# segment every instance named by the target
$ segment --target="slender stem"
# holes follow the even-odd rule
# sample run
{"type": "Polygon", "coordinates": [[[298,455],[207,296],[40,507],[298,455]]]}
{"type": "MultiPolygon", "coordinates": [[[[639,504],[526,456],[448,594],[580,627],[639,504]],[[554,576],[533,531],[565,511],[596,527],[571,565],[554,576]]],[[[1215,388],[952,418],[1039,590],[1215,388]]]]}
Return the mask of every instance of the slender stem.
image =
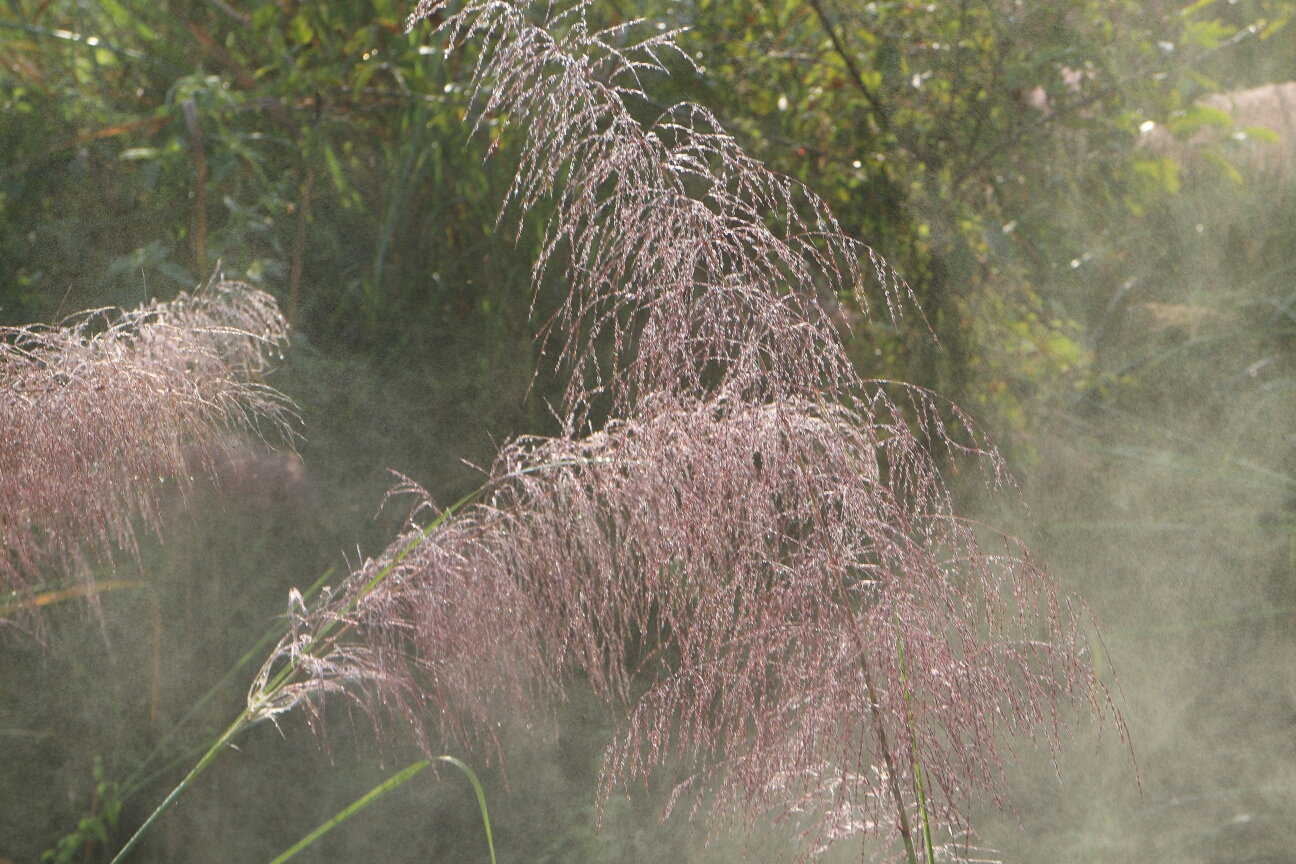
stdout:
{"type": "MultiPolygon", "coordinates": [[[[215,742],[185,777],[150,815],[113,859],[111,864],[119,864],[139,842],[155,821],[172,806],[179,796],[199,775],[205,771],[230,741],[254,722],[249,718],[253,713],[251,709],[242,711],[235,720],[215,742]]],[[[168,733],[167,737],[137,769],[136,776],[143,767],[196,711],[210,697],[276,632],[273,628],[209,691],[180,723],[168,733]]],[[[333,571],[331,567],[311,588],[308,595],[318,589],[333,571]]],[[[128,781],[126,795],[133,791],[128,781]]],[[[277,681],[287,676],[282,673],[277,681]]]]}
{"type": "Polygon", "coordinates": [[[444,761],[456,767],[467,776],[474,788],[478,801],[483,820],[485,833],[488,844],[491,864],[497,864],[486,801],[483,789],[476,775],[467,764],[452,756],[444,755],[437,757],[437,761],[444,761]]]}
{"type": "Polygon", "coordinates": [[[112,860],[111,864],[120,864],[128,854],[139,842],[152,825],[175,801],[191,782],[199,776],[216,758],[228,743],[250,724],[246,712],[240,712],[239,716],[217,740],[197,764],[153,812],[112,860]]]}
{"type": "Polygon", "coordinates": [[[878,125],[882,132],[889,134],[892,130],[890,112],[879,96],[869,87],[860,69],[838,33],[836,27],[828,16],[820,0],[808,0],[808,4],[816,14],[821,26],[829,36],[835,51],[842,60],[853,83],[862,94],[878,121],[878,125]]]}
{"type": "Polygon", "coordinates": [[[72,598],[117,589],[141,587],[144,583],[138,581],[110,580],[68,588],[47,591],[24,598],[18,590],[2,596],[6,598],[11,598],[13,602],[7,602],[0,606],[0,616],[19,611],[41,607],[72,598]]]}
{"type": "Polygon", "coordinates": [[[899,784],[895,765],[888,742],[885,726],[867,658],[867,650],[858,630],[858,626],[845,593],[845,587],[839,580],[837,586],[837,598],[843,614],[847,619],[851,634],[856,646],[858,662],[866,688],[870,709],[871,717],[888,781],[888,785],[896,810],[898,827],[906,852],[909,864],[918,864],[912,838],[912,834],[899,784]]]}
{"type": "MultiPolygon", "coordinates": [[[[141,788],[157,773],[145,780],[139,779],[148,765],[162,752],[183,727],[187,725],[210,700],[245,666],[270,642],[279,638],[287,625],[280,620],[273,626],[199,699],[190,708],[183,718],[169,730],[161,740],[136,768],[123,785],[123,797],[128,797],[141,788]]],[[[330,566],[303,595],[304,600],[311,598],[333,574],[336,568],[330,566]]]]}
{"type": "Polygon", "coordinates": [[[923,788],[920,765],[915,757],[913,767],[919,801],[924,839],[926,856],[928,864],[935,864],[934,849],[932,842],[927,805],[923,788]]]}
{"type": "Polygon", "coordinates": [[[899,785],[897,774],[887,741],[886,731],[867,660],[861,646],[859,662],[869,699],[872,718],[879,741],[879,747],[887,774],[889,786],[897,812],[898,825],[906,852],[909,864],[917,864],[917,859],[912,839],[912,835],[899,785]]]}
{"type": "MultiPolygon", "coordinates": [[[[113,859],[111,864],[119,864],[138,843],[149,828],[174,802],[193,780],[209,767],[225,745],[244,729],[253,724],[259,708],[270,703],[299,667],[296,662],[289,662],[270,680],[254,703],[248,706],[212,746],[195,766],[148,818],[113,859]]],[[[421,530],[418,537],[410,543],[351,599],[342,611],[343,615],[355,607],[361,598],[379,584],[404,558],[436,529],[456,512],[484,491],[491,484],[485,484],[441,512],[434,521],[421,530]]],[[[437,758],[451,763],[468,774],[476,790],[482,810],[493,864],[495,857],[483,791],[468,766],[456,759],[447,756],[437,758]]],[[[322,644],[328,635],[341,621],[340,616],[327,621],[313,641],[314,646],[322,644]]],[[[517,473],[530,473],[553,466],[536,466],[517,473]]],[[[330,575],[326,573],[312,589],[317,588],[330,575]]]]}
{"type": "Polygon", "coordinates": [[[130,785],[123,785],[120,797],[123,802],[150,785],[156,780],[168,774],[175,768],[190,761],[194,757],[204,753],[214,740],[214,738],[209,738],[196,745],[187,749],[183,752],[151,773],[134,782],[130,785]]]}
{"type": "Polygon", "coordinates": [[[182,101],[182,106],[187,125],[192,141],[196,172],[196,232],[195,236],[196,244],[197,272],[200,276],[206,272],[206,182],[207,172],[204,153],[204,144],[197,106],[193,97],[182,101]]]}
{"type": "Polygon", "coordinates": [[[922,779],[916,736],[910,706],[910,694],[904,656],[903,643],[897,638],[897,648],[900,664],[900,670],[906,713],[906,721],[910,729],[911,749],[911,763],[914,774],[916,791],[922,823],[925,854],[928,864],[935,864],[927,804],[922,779]]]}
{"type": "MultiPolygon", "coordinates": [[[[120,864],[162,814],[169,809],[182,792],[213,762],[225,745],[244,729],[251,725],[256,706],[248,706],[227,729],[186,776],[151,814],[113,859],[111,864],[120,864]]],[[[257,704],[264,704],[274,697],[297,667],[295,663],[290,663],[281,670],[262,692],[257,704]]],[[[433,523],[423,530],[419,542],[454,512],[482,491],[478,489],[441,513],[433,523]]],[[[379,582],[416,546],[417,542],[406,547],[399,556],[364,587],[361,595],[368,592],[379,582]]],[[[337,622],[333,620],[327,623],[317,644],[337,622]]],[[[318,586],[326,578],[327,574],[313,588],[318,586]]],[[[354,599],[347,609],[354,607],[354,599]]],[[[483,797],[478,786],[479,798],[483,797]]],[[[493,860],[493,842],[491,848],[493,860]]]]}
{"type": "Polygon", "coordinates": [[[153,629],[152,672],[150,694],[150,733],[155,733],[157,726],[161,669],[162,620],[160,599],[156,590],[152,585],[145,584],[150,604],[153,629]]]}
{"type": "Polygon", "coordinates": [[[378,314],[378,304],[382,295],[382,280],[385,260],[397,217],[402,193],[408,184],[418,155],[421,151],[421,135],[427,120],[427,110],[425,104],[419,103],[413,113],[413,134],[409,144],[407,156],[400,174],[393,187],[382,235],[377,252],[373,273],[372,304],[369,313],[372,318],[378,314]]]}
{"type": "MultiPolygon", "coordinates": [[[[867,647],[860,633],[858,623],[846,592],[845,580],[837,579],[835,583],[835,595],[839,608],[856,647],[858,662],[865,685],[869,703],[871,718],[878,741],[878,747],[887,777],[889,789],[896,809],[897,823],[909,864],[918,864],[904,802],[899,785],[897,773],[888,742],[885,724],[875,689],[869,664],[867,647]]],[[[820,396],[820,406],[825,405],[820,396]]]]}
{"type": "Polygon", "coordinates": [[[430,760],[423,760],[407,767],[380,784],[300,840],[290,848],[273,860],[270,864],[283,864],[334,827],[386,794],[408,781],[431,764],[430,760]]]}
{"type": "Polygon", "coordinates": [[[301,187],[296,238],[292,254],[289,285],[288,321],[293,325],[297,325],[300,306],[300,293],[307,239],[307,231],[311,207],[311,196],[314,179],[313,169],[308,169],[305,180],[301,187]]]}
{"type": "MultiPolygon", "coordinates": [[[[112,860],[111,864],[119,864],[139,842],[152,825],[175,801],[179,796],[215,759],[225,745],[244,729],[252,725],[257,705],[262,705],[270,701],[286,683],[298,665],[289,662],[264,688],[256,704],[241,712],[238,717],[217,740],[188,774],[153,812],[112,860]]],[[[428,526],[422,531],[418,541],[410,544],[386,567],[362,589],[360,597],[373,588],[415,547],[452,514],[480,493],[479,489],[447,508],[428,526]]],[[[315,641],[318,645],[337,623],[337,619],[327,623],[315,641]]],[[[484,812],[484,799],[479,786],[474,780],[484,812]]],[[[320,585],[332,571],[331,570],[312,587],[312,591],[320,585]]],[[[238,665],[242,665],[253,652],[248,652],[238,665]]],[[[358,597],[347,606],[348,611],[358,601],[358,597]]],[[[200,701],[204,701],[218,688],[214,688],[200,701]]],[[[493,841],[491,842],[492,863],[494,859],[493,841]]],[[[489,825],[487,821],[488,842],[489,838],[489,825]]]]}
{"type": "Polygon", "coordinates": [[[462,771],[472,783],[479,803],[492,864],[497,864],[484,792],[476,775],[467,764],[452,756],[444,755],[431,760],[423,760],[407,767],[382,783],[317,828],[271,862],[271,864],[284,864],[302,850],[336,826],[378,799],[402,785],[436,761],[450,764],[462,771]]]}

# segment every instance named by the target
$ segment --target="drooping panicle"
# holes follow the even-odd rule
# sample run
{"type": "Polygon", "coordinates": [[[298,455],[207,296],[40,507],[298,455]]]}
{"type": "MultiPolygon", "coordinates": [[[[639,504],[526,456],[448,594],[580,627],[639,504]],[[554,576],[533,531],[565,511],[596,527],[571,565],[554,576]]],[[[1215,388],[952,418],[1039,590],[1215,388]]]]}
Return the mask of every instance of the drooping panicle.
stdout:
{"type": "MultiPolygon", "coordinates": [[[[634,120],[629,104],[650,105],[640,77],[666,71],[664,56],[678,53],[671,32],[634,40],[633,23],[599,31],[586,25],[586,3],[549,8],[542,23],[534,22],[532,4],[521,2],[466,3],[442,25],[451,46],[479,36],[479,54],[473,81],[479,113],[522,128],[521,160],[508,199],[525,214],[550,195],[555,201],[535,270],[537,285],[545,271],[557,269],[568,286],[567,298],[541,335],[558,343],[557,360],[569,374],[565,407],[570,418],[581,421],[591,399],[610,392],[616,413],[627,414],[641,394],[670,390],[688,398],[726,390],[755,400],[824,391],[835,395],[860,383],[820,302],[820,295],[858,294],[864,279],[860,259],[869,257],[890,301],[906,289],[881,258],[843,233],[825,203],[795,180],[773,173],[747,155],[708,109],[690,102],[670,107],[647,127],[634,120]],[[611,340],[612,358],[601,361],[595,345],[602,337],[611,340]]],[[[446,4],[423,0],[411,17],[411,23],[440,11],[446,4]]]]}
{"type": "MultiPolygon", "coordinates": [[[[775,817],[799,832],[803,857],[858,834],[901,838],[909,852],[926,842],[913,828],[919,808],[949,837],[965,830],[970,799],[1001,794],[1004,747],[1023,735],[1056,747],[1077,710],[1124,722],[1088,657],[1097,623],[1009,537],[984,538],[956,514],[936,457],[980,461],[993,489],[1008,482],[1001,457],[962,412],[920,388],[863,379],[852,367],[820,296],[857,290],[867,257],[897,314],[906,290],[874,252],[844,236],[822,200],[750,159],[704,107],[679,104],[640,125],[627,104],[645,98],[640,76],[665,72],[671,33],[633,41],[633,25],[597,32],[586,24],[587,3],[535,5],[519,0],[466,0],[441,25],[452,49],[471,38],[479,43],[474,82],[481,111],[524,128],[520,163],[510,197],[525,215],[547,196],[555,203],[534,278],[564,278],[569,293],[543,331],[569,379],[557,438],[521,438],[505,445],[475,501],[454,512],[437,510],[425,492],[401,538],[355,571],[336,596],[300,622],[318,657],[357,657],[324,670],[320,691],[348,686],[374,710],[384,703],[432,749],[492,743],[501,717],[561,700],[565,680],[580,674],[626,718],[604,761],[602,793],[668,766],[679,780],[671,808],[684,801],[716,830],[775,817]],[[605,397],[606,421],[592,410],[605,397]]],[[[410,23],[450,7],[422,0],[410,23]]]]}
{"type": "Polygon", "coordinates": [[[756,406],[663,398],[582,438],[521,439],[502,450],[485,498],[426,534],[416,527],[354,577],[341,604],[387,689],[437,746],[473,747],[510,712],[532,711],[560,697],[564,676],[578,669],[602,697],[628,710],[628,720],[604,761],[603,795],[666,764],[680,777],[678,791],[720,828],[736,814],[749,824],[767,815],[795,821],[811,852],[852,834],[894,831],[880,741],[868,716],[875,703],[885,721],[893,767],[912,784],[912,764],[921,765],[939,824],[962,830],[969,796],[1001,788],[1001,741],[1038,728],[1053,742],[1060,712],[1088,707],[1101,715],[1111,708],[1109,695],[1089,670],[1084,628],[1093,622],[1009,539],[991,553],[952,512],[934,463],[902,417],[791,399],[756,406]]]}
{"type": "Polygon", "coordinates": [[[260,380],[286,339],[286,323],[270,295],[242,283],[220,282],[168,302],[155,301],[129,312],[105,309],[82,313],[59,325],[0,328],[0,590],[22,592],[45,573],[81,569],[92,559],[111,564],[115,549],[136,555],[136,519],[148,530],[159,530],[161,483],[172,482],[187,490],[195,474],[215,475],[218,460],[238,436],[271,431],[291,438],[292,404],[260,380]]]}

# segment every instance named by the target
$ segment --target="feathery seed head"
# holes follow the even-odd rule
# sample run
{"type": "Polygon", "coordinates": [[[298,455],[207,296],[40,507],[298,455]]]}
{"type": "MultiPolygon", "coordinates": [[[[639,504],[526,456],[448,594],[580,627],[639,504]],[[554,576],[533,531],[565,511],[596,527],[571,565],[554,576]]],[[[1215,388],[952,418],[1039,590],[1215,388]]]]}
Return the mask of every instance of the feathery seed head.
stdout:
{"type": "Polygon", "coordinates": [[[261,381],[271,355],[280,352],[288,328],[272,297],[243,283],[221,282],[168,302],[155,301],[129,312],[107,309],[84,312],[56,325],[0,328],[0,589],[22,593],[47,569],[76,569],[86,543],[93,557],[111,565],[114,549],[136,554],[135,519],[148,530],[159,531],[161,483],[174,482],[186,490],[197,472],[211,477],[237,434],[259,434],[266,425],[290,439],[294,416],[289,401],[261,381]]]}
{"type": "MultiPolygon", "coordinates": [[[[677,104],[647,126],[633,119],[626,102],[646,99],[640,76],[663,70],[670,34],[627,41],[628,24],[602,33],[586,26],[585,4],[534,6],[524,0],[466,0],[440,24],[453,46],[472,38],[480,45],[473,86],[482,112],[526,128],[511,198],[524,214],[549,195],[555,204],[534,278],[559,267],[569,289],[559,311],[541,330],[569,377],[558,438],[521,438],[504,446],[475,504],[440,512],[422,489],[403,483],[421,502],[403,536],[351,576],[336,597],[299,621],[276,655],[289,656],[309,632],[321,691],[350,688],[375,713],[386,703],[429,749],[491,744],[503,713],[539,710],[561,696],[568,675],[581,674],[627,717],[604,761],[602,795],[669,764],[684,775],[672,798],[719,830],[773,816],[795,827],[809,856],[858,833],[914,840],[912,815],[920,806],[951,836],[964,830],[969,799],[986,794],[998,803],[1005,747],[1022,734],[1056,746],[1076,709],[1124,722],[1087,658],[1093,618],[1007,537],[988,549],[954,510],[932,452],[979,460],[992,487],[1008,482],[1000,457],[962,413],[921,389],[860,378],[814,285],[825,279],[833,295],[858,288],[866,256],[885,287],[892,317],[909,298],[904,284],[873,251],[844,236],[825,204],[805,188],[750,159],[704,107],[677,104]],[[597,426],[590,406],[601,397],[612,407],[597,426]]],[[[446,11],[447,3],[421,0],[409,23],[446,11]]]]}

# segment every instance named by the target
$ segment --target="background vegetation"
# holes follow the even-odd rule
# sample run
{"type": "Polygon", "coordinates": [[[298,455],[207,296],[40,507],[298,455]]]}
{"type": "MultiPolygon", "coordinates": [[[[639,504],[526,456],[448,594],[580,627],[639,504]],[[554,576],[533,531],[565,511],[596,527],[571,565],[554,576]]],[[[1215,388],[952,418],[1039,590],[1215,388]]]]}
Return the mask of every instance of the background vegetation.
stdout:
{"type": "MultiPolygon", "coordinates": [[[[1062,786],[1027,753],[1015,769],[1021,824],[987,825],[985,838],[1013,860],[1288,860],[1296,763],[1291,614],[1296,607],[1292,324],[1296,322],[1296,99],[1249,115],[1216,95],[1290,81],[1296,68],[1296,5],[1279,0],[1177,4],[1102,2],[607,2],[595,8],[609,22],[643,16],[664,28],[690,27],[680,40],[698,65],[648,85],[666,103],[684,95],[712,106],[757,158],[807,183],[833,205],[847,232],[870,243],[904,275],[921,312],[894,325],[880,293],[870,318],[842,299],[854,359],[866,374],[927,384],[972,411],[1012,458],[1034,519],[986,508],[983,519],[1016,528],[1107,621],[1142,770],[1142,799],[1117,747],[1064,758],[1062,786]]],[[[306,439],[295,456],[259,456],[228,468],[229,484],[175,510],[137,572],[116,574],[151,586],[104,593],[99,614],[70,603],[54,610],[40,639],[10,632],[0,650],[0,857],[26,863],[91,819],[69,855],[96,861],[148,812],[179,767],[135,791],[139,763],[281,612],[286,591],[387,544],[403,514],[377,510],[391,467],[414,477],[442,500],[456,500],[507,435],[546,429],[553,378],[538,363],[531,335],[558,297],[528,290],[540,222],[495,217],[514,163],[507,129],[468,139],[465,54],[445,60],[429,27],[403,34],[404,3],[0,0],[0,324],[52,321],[77,309],[170,297],[219,268],[275,293],[296,328],[292,350],[271,381],[300,405],[306,439]],[[107,823],[115,784],[126,791],[116,829],[107,823]]],[[[159,860],[269,858],[402,764],[401,742],[376,743],[338,723],[324,755],[297,719],[257,730],[140,851],[159,860]]],[[[692,848],[686,829],[656,828],[652,803],[615,808],[593,837],[593,784],[608,719],[576,700],[553,745],[520,747],[504,775],[485,771],[502,858],[665,860],[692,848]]],[[[319,845],[318,857],[483,855],[471,798],[448,773],[319,845]]],[[[245,668],[149,766],[161,769],[225,724],[252,672],[245,668]]]]}

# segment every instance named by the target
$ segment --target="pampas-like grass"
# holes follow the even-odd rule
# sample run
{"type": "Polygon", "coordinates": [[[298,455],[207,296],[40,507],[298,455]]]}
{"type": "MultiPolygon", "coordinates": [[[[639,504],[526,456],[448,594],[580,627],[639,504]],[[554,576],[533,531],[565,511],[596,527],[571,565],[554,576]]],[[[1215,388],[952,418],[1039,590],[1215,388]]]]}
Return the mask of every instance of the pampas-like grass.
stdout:
{"type": "MultiPolygon", "coordinates": [[[[856,833],[893,835],[898,829],[890,772],[899,772],[906,807],[914,808],[913,765],[921,765],[937,824],[962,831],[971,794],[998,795],[1002,739],[1038,728],[1053,742],[1062,716],[1080,708],[1106,713],[1109,697],[1089,670],[1082,628],[1088,616],[1012,543],[989,553],[951,511],[930,459],[899,418],[793,399],[756,405],[663,401],[583,438],[526,439],[504,448],[486,497],[425,537],[416,529],[353,576],[348,594],[319,619],[349,625],[360,644],[345,642],[311,670],[326,690],[357,683],[413,724],[425,748],[475,747],[510,713],[538,711],[560,697],[565,676],[578,669],[605,699],[628,708],[628,721],[605,758],[602,795],[668,764],[678,777],[676,795],[719,830],[733,817],[789,819],[813,851],[856,833]]],[[[282,651],[312,643],[302,630],[282,651]]]]}
{"type": "MultiPolygon", "coordinates": [[[[710,111],[696,104],[676,104],[646,127],[634,120],[628,105],[649,103],[639,84],[642,75],[666,72],[660,56],[675,49],[670,33],[631,42],[632,25],[592,33],[584,19],[585,3],[546,7],[542,26],[529,18],[530,3],[471,1],[442,25],[452,46],[475,37],[481,44],[473,83],[480,113],[522,128],[521,161],[506,201],[524,214],[552,195],[554,207],[534,269],[537,283],[548,270],[561,275],[569,289],[559,311],[542,329],[543,342],[557,341],[556,360],[569,374],[563,413],[578,426],[593,399],[610,395],[615,413],[629,413],[639,395],[667,391],[688,399],[719,391],[750,400],[825,392],[834,399],[859,381],[812,288],[817,277],[824,295],[854,292],[862,283],[861,258],[869,258],[894,312],[909,291],[878,255],[843,233],[825,203],[799,183],[772,172],[745,154],[710,111]],[[613,352],[600,363],[599,339],[610,343],[613,352]]],[[[437,14],[446,4],[422,0],[410,22],[437,14]]]]}
{"type": "MultiPolygon", "coordinates": [[[[663,71],[670,34],[632,41],[633,26],[596,33],[585,23],[586,4],[537,6],[518,0],[467,0],[442,25],[452,47],[474,38],[479,51],[474,82],[481,112],[523,128],[522,158],[510,198],[525,213],[549,195],[556,201],[535,278],[562,275],[569,289],[559,313],[542,328],[569,376],[558,438],[523,438],[505,446],[475,503],[444,513],[412,483],[397,488],[422,497],[406,532],[383,554],[366,562],[316,611],[293,604],[293,631],[270,658],[249,702],[262,717],[287,710],[315,693],[347,690],[376,717],[390,710],[431,755],[447,747],[501,746],[494,732],[505,715],[543,710],[578,673],[627,717],[603,764],[602,795],[668,766],[678,779],[673,799],[718,831],[776,818],[800,836],[803,857],[860,834],[901,841],[910,860],[934,850],[914,825],[930,821],[948,837],[963,831],[972,798],[1001,799],[1005,747],[1023,735],[1056,748],[1070,718],[1088,711],[1126,731],[1109,692],[1092,671],[1086,639],[1097,627],[1079,600],[1067,597],[1018,544],[1003,537],[989,551],[955,512],[932,449],[980,462],[992,488],[1007,482],[1000,457],[965,417],[924,391],[859,377],[813,284],[826,279],[832,293],[858,290],[868,249],[843,236],[824,203],[806,189],[750,160],[703,107],[679,104],[642,126],[627,103],[648,104],[639,76],[663,71]],[[266,685],[274,668],[304,670],[289,690],[266,685]],[[593,407],[602,398],[611,416],[598,422],[593,407]]],[[[896,311],[906,292],[878,257],[871,256],[896,311]]],[[[410,23],[446,11],[446,4],[422,0],[410,23]]]]}
{"type": "Polygon", "coordinates": [[[160,531],[163,485],[170,482],[187,491],[195,474],[215,476],[219,459],[227,455],[235,435],[258,434],[266,426],[291,437],[292,408],[286,399],[261,381],[270,354],[277,354],[286,339],[286,324],[271,296],[242,283],[220,282],[168,302],[154,301],[133,311],[103,309],[82,313],[58,325],[0,328],[0,590],[22,593],[52,573],[72,571],[87,579],[89,561],[111,564],[116,550],[138,555],[136,525],[160,531]]]}

